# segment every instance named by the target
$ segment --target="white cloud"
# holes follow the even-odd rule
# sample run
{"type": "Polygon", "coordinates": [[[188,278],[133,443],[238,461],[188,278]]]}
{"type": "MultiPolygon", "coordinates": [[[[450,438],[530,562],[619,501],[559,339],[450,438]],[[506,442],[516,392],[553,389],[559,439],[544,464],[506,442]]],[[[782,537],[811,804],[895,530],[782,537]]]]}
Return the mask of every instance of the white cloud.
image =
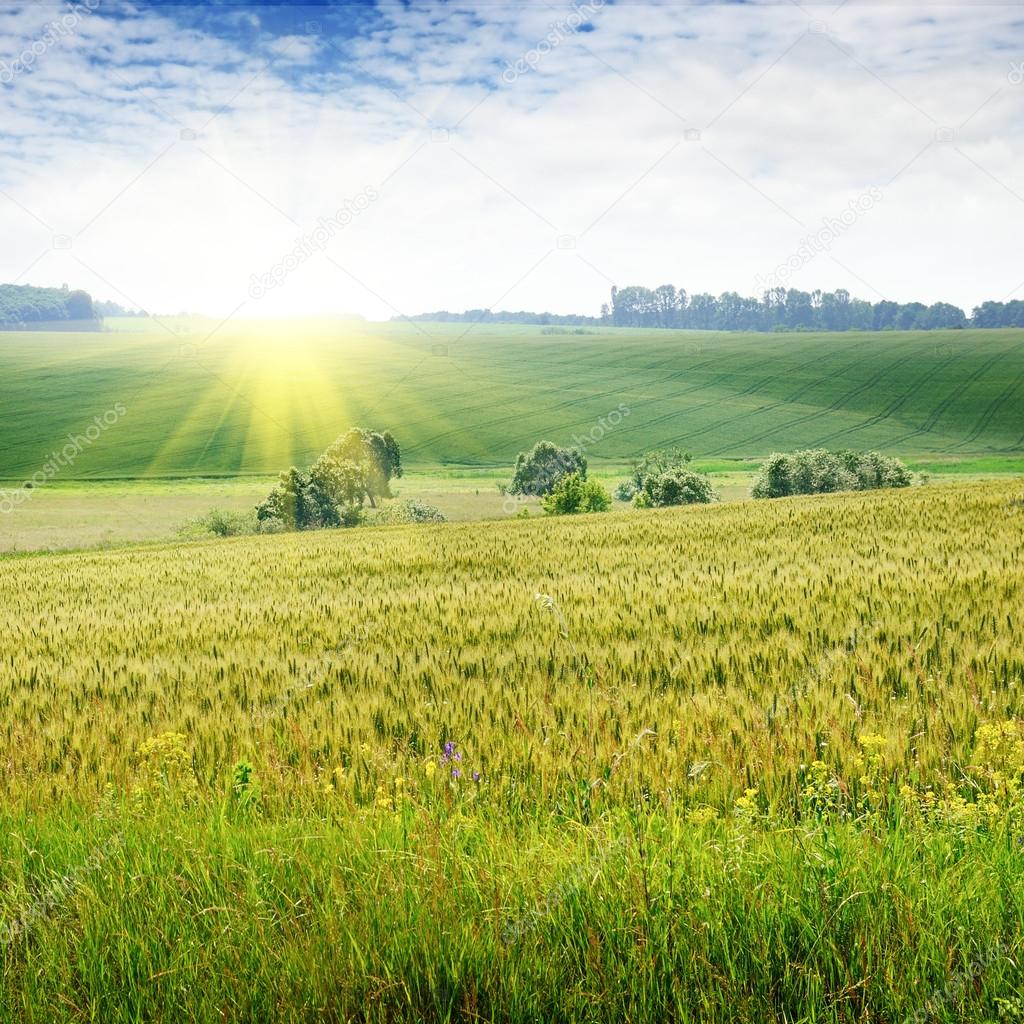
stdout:
{"type": "MultiPolygon", "coordinates": [[[[797,287],[845,287],[862,297],[954,301],[966,307],[1013,290],[1024,189],[1018,170],[1022,130],[1016,115],[1024,90],[1011,76],[1017,11],[1007,6],[944,7],[850,3],[836,10],[824,5],[595,5],[589,32],[563,34],[511,82],[502,71],[539,46],[573,9],[543,6],[384,7],[359,35],[323,18],[323,35],[269,35],[263,18],[248,18],[243,36],[186,26],[155,10],[89,14],[0,91],[5,160],[0,170],[0,279],[72,284],[158,310],[190,309],[226,314],[246,299],[249,278],[276,264],[300,235],[370,185],[380,197],[247,313],[353,310],[372,316],[485,306],[596,312],[610,284],[673,282],[692,291],[748,293],[810,233],[870,186],[881,189],[883,200],[792,278],[797,287]],[[52,235],[72,235],[72,249],[52,249],[52,235]],[[556,238],[575,236],[575,249],[557,249],[556,238]]],[[[44,29],[40,10],[0,11],[0,59],[11,63],[44,29]]]]}
{"type": "Polygon", "coordinates": [[[266,47],[269,54],[281,61],[299,64],[307,63],[314,59],[320,49],[319,42],[315,36],[286,35],[271,40],[266,47]]]}

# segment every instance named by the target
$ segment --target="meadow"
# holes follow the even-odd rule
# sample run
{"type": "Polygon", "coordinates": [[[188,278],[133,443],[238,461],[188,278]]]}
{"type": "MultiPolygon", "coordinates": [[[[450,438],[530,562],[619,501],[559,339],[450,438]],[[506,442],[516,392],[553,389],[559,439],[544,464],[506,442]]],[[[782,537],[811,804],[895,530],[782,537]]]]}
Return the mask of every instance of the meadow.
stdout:
{"type": "Polygon", "coordinates": [[[503,467],[540,438],[566,445],[581,437],[593,463],[621,464],[650,448],[677,444],[700,459],[753,458],[800,447],[871,448],[909,457],[1019,459],[1024,443],[1020,412],[1024,383],[1024,333],[1018,330],[767,335],[593,328],[586,334],[550,334],[537,327],[420,323],[364,324],[350,320],[214,321],[188,318],[157,323],[112,319],[109,332],[92,334],[0,334],[0,378],[4,383],[5,430],[0,442],[0,480],[19,482],[41,468],[52,452],[119,404],[125,411],[59,475],[61,479],[221,477],[275,474],[292,463],[304,465],[353,423],[392,431],[402,444],[405,464],[418,469],[503,467]],[[629,411],[611,430],[594,430],[621,403],[629,411]]]}
{"type": "Polygon", "coordinates": [[[1024,1021],[1019,958],[1024,947],[1024,701],[1024,479],[584,517],[326,532],[6,559],[0,623],[0,878],[0,1021],[610,1021],[851,1022],[1024,1021]]]}

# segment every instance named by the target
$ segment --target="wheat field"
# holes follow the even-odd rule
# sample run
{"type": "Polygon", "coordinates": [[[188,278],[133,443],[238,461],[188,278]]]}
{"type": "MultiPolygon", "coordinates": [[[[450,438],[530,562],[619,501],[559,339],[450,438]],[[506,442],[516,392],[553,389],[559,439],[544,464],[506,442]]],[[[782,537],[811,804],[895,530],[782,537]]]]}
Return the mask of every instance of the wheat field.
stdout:
{"type": "Polygon", "coordinates": [[[0,814],[0,1020],[538,1020],[891,1021],[907,1019],[1011,1019],[1024,897],[1018,851],[1023,832],[1021,712],[1024,485],[1002,481],[592,517],[301,534],[4,560],[0,814]]]}

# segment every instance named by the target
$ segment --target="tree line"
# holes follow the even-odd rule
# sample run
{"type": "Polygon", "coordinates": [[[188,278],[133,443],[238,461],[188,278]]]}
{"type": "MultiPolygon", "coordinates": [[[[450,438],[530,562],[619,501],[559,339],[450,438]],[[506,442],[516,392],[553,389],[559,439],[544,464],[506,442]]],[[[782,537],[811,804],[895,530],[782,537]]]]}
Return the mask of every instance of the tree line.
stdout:
{"type": "Polygon", "coordinates": [[[0,329],[49,329],[94,330],[99,328],[101,316],[94,306],[91,296],[86,291],[41,287],[0,284],[0,329]]]}
{"type": "Polygon", "coordinates": [[[477,309],[456,313],[444,311],[394,318],[421,321],[581,326],[610,326],[758,332],[809,331],[823,332],[844,331],[937,330],[942,329],[1024,327],[1024,301],[997,302],[989,300],[974,308],[969,318],[961,308],[943,301],[929,305],[919,302],[900,303],[884,299],[874,303],[853,297],[844,288],[829,292],[776,288],[766,290],[760,298],[742,296],[735,292],[691,294],[668,283],[653,289],[640,286],[613,287],[610,302],[602,304],[600,317],[477,309]]]}
{"type": "Polygon", "coordinates": [[[735,292],[725,292],[716,297],[708,293],[691,294],[668,283],[653,289],[635,286],[612,290],[611,302],[602,308],[602,319],[618,326],[762,332],[778,331],[917,330],[956,329],[968,326],[967,316],[958,307],[942,302],[926,305],[919,302],[901,303],[885,300],[874,303],[852,297],[846,290],[808,292],[780,287],[766,290],[760,298],[742,296],[735,292]]]}

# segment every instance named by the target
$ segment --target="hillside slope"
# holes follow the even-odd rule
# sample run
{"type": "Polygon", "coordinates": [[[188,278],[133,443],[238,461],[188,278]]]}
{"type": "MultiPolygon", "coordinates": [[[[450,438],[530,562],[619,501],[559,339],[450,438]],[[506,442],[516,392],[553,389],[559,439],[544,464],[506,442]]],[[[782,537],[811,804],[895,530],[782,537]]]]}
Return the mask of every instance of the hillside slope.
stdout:
{"type": "Polygon", "coordinates": [[[1007,453],[1024,451],[1024,331],[757,335],[594,329],[580,336],[531,327],[419,324],[374,325],[324,321],[216,323],[189,319],[160,325],[124,319],[115,333],[86,335],[9,334],[0,339],[0,375],[6,424],[0,443],[0,478],[11,480],[32,472],[66,439],[121,402],[127,413],[79,457],[65,476],[220,475],[275,472],[292,462],[304,463],[351,423],[388,427],[397,435],[411,464],[503,465],[540,437],[567,444],[583,438],[590,459],[622,462],[649,447],[676,443],[699,456],[754,456],[799,446],[872,447],[900,455],[1007,453]],[[599,429],[600,420],[617,409],[629,410],[612,429],[599,429]]]}

